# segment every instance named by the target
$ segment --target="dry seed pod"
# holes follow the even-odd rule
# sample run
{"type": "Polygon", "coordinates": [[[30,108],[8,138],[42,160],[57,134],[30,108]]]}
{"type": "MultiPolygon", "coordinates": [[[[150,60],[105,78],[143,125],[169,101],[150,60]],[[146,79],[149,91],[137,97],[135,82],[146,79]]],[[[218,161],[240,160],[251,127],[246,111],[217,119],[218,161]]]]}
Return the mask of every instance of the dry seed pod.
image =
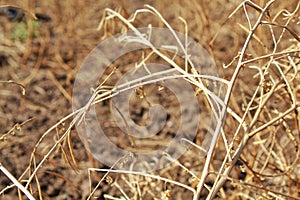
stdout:
{"type": "Polygon", "coordinates": [[[2,7],[1,10],[1,14],[6,16],[9,19],[7,20],[14,21],[20,21],[24,18],[25,14],[24,13],[21,9],[15,7],[9,6],[5,6],[7,7],[2,7]]]}
{"type": "Polygon", "coordinates": [[[34,13],[31,12],[27,10],[17,6],[7,5],[0,5],[0,15],[4,15],[5,16],[11,21],[20,21],[24,18],[25,14],[30,16],[31,17],[36,20],[37,18],[34,13]]]}

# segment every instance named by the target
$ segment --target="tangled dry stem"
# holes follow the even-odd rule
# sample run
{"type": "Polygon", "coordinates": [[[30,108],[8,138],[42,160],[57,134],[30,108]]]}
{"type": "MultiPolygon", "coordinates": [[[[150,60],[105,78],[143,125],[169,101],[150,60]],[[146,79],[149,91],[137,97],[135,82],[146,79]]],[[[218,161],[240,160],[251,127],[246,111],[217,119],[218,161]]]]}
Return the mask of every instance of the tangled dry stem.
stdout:
{"type": "MultiPolygon", "coordinates": [[[[148,5],[134,13],[131,18],[127,19],[118,12],[111,9],[106,9],[99,26],[108,35],[108,24],[113,21],[121,21],[126,29],[134,31],[136,35],[133,42],[139,42],[148,46],[153,51],[137,65],[141,67],[154,53],[171,65],[173,69],[179,72],[181,77],[201,90],[206,98],[215,117],[219,119],[209,148],[206,152],[205,162],[199,176],[195,176],[195,167],[186,167],[185,163],[175,162],[176,167],[188,171],[194,182],[190,185],[158,175],[128,171],[90,168],[89,171],[104,172],[106,173],[90,193],[88,200],[92,197],[103,181],[107,181],[112,173],[125,174],[129,177],[122,177],[123,185],[118,184],[118,179],[112,180],[112,187],[116,187],[125,199],[133,199],[127,193],[125,186],[131,188],[133,195],[142,196],[141,189],[134,186],[129,180],[142,180],[138,177],[150,178],[158,181],[175,185],[191,191],[195,200],[203,197],[203,189],[207,190],[206,199],[214,199],[217,194],[222,198],[228,197],[222,188],[228,182],[243,189],[232,195],[247,198],[256,194],[255,190],[262,192],[261,196],[268,198],[286,198],[297,199],[297,187],[295,183],[299,184],[299,177],[297,173],[299,153],[299,102],[297,94],[299,89],[298,85],[299,51],[299,35],[288,26],[299,17],[299,2],[294,11],[281,10],[274,14],[271,10],[275,0],[271,0],[261,7],[253,2],[245,0],[228,16],[229,21],[242,10],[246,19],[245,25],[239,25],[248,34],[240,51],[233,61],[223,67],[229,69],[235,66],[234,71],[229,80],[216,77],[206,77],[193,68],[193,64],[188,55],[187,42],[182,44],[171,26],[156,9],[148,5]],[[158,49],[142,35],[134,24],[139,14],[149,13],[159,19],[172,33],[185,54],[185,65],[181,66],[158,49]],[[240,78],[242,71],[256,71],[253,76],[258,78],[253,91],[247,91],[241,90],[241,99],[236,97],[237,85],[241,85],[247,88],[240,78]],[[225,98],[222,100],[213,94],[201,80],[209,78],[227,85],[225,98]],[[269,30],[273,49],[248,59],[250,53],[260,48],[267,43],[259,34],[261,27],[269,30]],[[231,177],[231,174],[238,161],[243,163],[243,169],[248,173],[244,181],[231,177]],[[259,12],[258,17],[254,20],[250,13],[249,9],[259,12]],[[291,42],[288,47],[281,48],[282,40],[291,42]],[[216,162],[216,155],[219,151],[224,153],[223,157],[216,162]],[[285,22],[282,26],[276,20],[281,16],[285,22]],[[222,112],[217,111],[214,105],[216,101],[222,112]],[[211,187],[206,184],[212,177],[213,183],[211,187]],[[254,42],[258,42],[262,46],[254,47],[254,42]],[[245,108],[238,107],[241,101],[245,108]],[[290,37],[286,39],[287,31],[290,37]],[[277,105],[284,102],[283,106],[277,105]],[[293,151],[293,155],[288,154],[293,151]],[[269,181],[265,185],[265,180],[269,181]]],[[[35,179],[38,190],[39,198],[43,199],[37,173],[54,152],[62,145],[63,141],[67,141],[70,157],[65,157],[70,166],[75,169],[77,165],[70,136],[75,125],[83,122],[87,111],[90,107],[120,94],[124,91],[151,83],[147,82],[140,83],[140,78],[118,87],[109,87],[105,85],[106,80],[95,89],[89,103],[84,107],[68,115],[46,131],[37,143],[31,155],[30,165],[19,179],[20,180],[29,174],[24,188],[0,165],[1,169],[28,198],[33,199],[30,192],[32,183],[35,179]],[[36,154],[40,145],[46,136],[68,121],[70,121],[68,127],[51,148],[36,164],[36,154]]],[[[181,19],[186,28],[185,34],[188,34],[187,22],[181,19]]],[[[179,78],[179,76],[165,76],[164,79],[179,78]]],[[[217,36],[211,39],[211,44],[213,44],[217,36]]],[[[163,198],[168,199],[168,195],[166,191],[163,198]]],[[[153,82],[162,80],[155,78],[153,82]]],[[[196,161],[198,157],[189,159],[196,161]]],[[[126,38],[130,43],[131,38],[126,38]]],[[[152,73],[151,78],[156,76],[152,73]]],[[[162,71],[159,75],[166,73],[162,71]]],[[[113,199],[112,196],[105,197],[113,199]]],[[[141,183],[139,187],[144,187],[141,183]]]]}

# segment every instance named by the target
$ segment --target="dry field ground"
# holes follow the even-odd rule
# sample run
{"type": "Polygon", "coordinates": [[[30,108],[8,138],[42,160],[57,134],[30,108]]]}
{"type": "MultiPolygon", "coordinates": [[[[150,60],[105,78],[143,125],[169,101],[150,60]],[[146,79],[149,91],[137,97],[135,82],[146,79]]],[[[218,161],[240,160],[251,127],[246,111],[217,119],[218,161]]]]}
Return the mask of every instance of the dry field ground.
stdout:
{"type": "MultiPolygon", "coordinates": [[[[28,0],[12,1],[0,0],[0,199],[179,199],[300,199],[300,162],[299,158],[300,126],[300,47],[300,1],[266,0],[228,0],[148,1],[88,0],[44,1],[28,0]],[[140,83],[129,101],[130,118],[139,125],[151,124],[149,111],[152,104],[159,104],[165,108],[167,115],[166,126],[149,140],[137,139],[123,134],[112,114],[112,88],[122,76],[139,63],[163,63],[181,74],[193,89],[200,115],[196,137],[189,140],[183,140],[181,144],[190,144],[189,148],[176,160],[166,153],[163,158],[173,162],[157,171],[146,170],[150,165],[145,164],[145,171],[140,174],[121,166],[133,166],[134,156],[118,160],[118,171],[93,157],[94,149],[98,147],[90,142],[90,138],[76,129],[76,124],[83,123],[90,106],[76,113],[72,108],[74,83],[79,70],[86,57],[98,44],[116,34],[137,28],[148,27],[150,25],[187,34],[207,51],[215,68],[209,75],[218,75],[212,83],[204,79],[201,70],[195,70],[178,55],[162,50],[158,52],[150,48],[133,52],[118,59],[107,68],[103,76],[98,80],[99,88],[90,91],[99,100],[95,105],[101,126],[108,138],[119,147],[127,150],[148,151],[167,145],[174,138],[179,127],[189,128],[194,119],[180,120],[180,107],[190,112],[194,110],[189,101],[179,102],[173,92],[166,87],[140,83]],[[211,103],[216,99],[207,94],[209,90],[216,92],[222,101],[211,103]]],[[[121,111],[117,111],[120,121],[126,122],[121,111]]],[[[162,40],[171,48],[167,38],[162,40]]]]}

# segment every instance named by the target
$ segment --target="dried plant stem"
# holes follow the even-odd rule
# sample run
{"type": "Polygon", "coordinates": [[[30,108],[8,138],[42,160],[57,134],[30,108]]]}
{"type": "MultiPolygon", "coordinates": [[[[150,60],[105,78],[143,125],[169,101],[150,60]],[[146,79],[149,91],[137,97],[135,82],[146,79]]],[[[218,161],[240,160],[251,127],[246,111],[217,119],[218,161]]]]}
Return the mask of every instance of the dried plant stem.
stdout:
{"type": "Polygon", "coordinates": [[[29,191],[14,177],[0,162],[0,169],[14,184],[16,186],[31,200],[35,200],[35,199],[29,191]]]}
{"type": "Polygon", "coordinates": [[[193,188],[179,182],[175,181],[165,178],[159,176],[146,173],[140,172],[131,171],[121,170],[103,169],[93,168],[88,169],[90,170],[102,172],[120,173],[128,174],[139,175],[141,176],[153,178],[159,180],[177,185],[186,189],[194,193],[194,195],[196,191],[193,188]]]}
{"type": "Polygon", "coordinates": [[[34,167],[34,171],[31,174],[25,187],[26,188],[28,188],[32,180],[36,175],[37,172],[45,161],[46,161],[51,154],[56,148],[66,137],[70,132],[71,129],[78,120],[78,115],[79,117],[83,109],[80,109],[70,114],[62,119],[57,123],[47,130],[40,139],[35,146],[35,147],[32,153],[30,161],[30,165],[32,165],[35,160],[35,153],[38,147],[45,137],[58,126],[64,122],[68,119],[76,115],[71,124],[65,132],[53,146],[43,158],[38,165],[39,166],[34,167]]]}
{"type": "MultiPolygon", "coordinates": [[[[242,67],[243,60],[246,50],[255,31],[261,23],[263,17],[267,11],[270,6],[275,0],[272,0],[267,3],[265,7],[262,11],[255,24],[250,30],[249,34],[245,42],[240,55],[237,66],[228,85],[228,87],[224,101],[225,105],[222,109],[221,114],[221,119],[218,123],[215,130],[210,147],[208,152],[203,171],[201,178],[197,186],[197,190],[196,194],[193,199],[196,200],[200,199],[200,195],[209,171],[208,171],[216,144],[219,136],[222,125],[224,121],[224,117],[226,112],[226,108],[228,104],[232,91],[233,87],[238,75],[240,70],[242,67]]],[[[249,138],[250,137],[246,134],[236,154],[231,162],[229,167],[226,169],[228,174],[237,161],[239,156],[241,153],[243,148],[246,144],[249,138]]],[[[217,192],[222,186],[227,178],[221,178],[220,180],[216,180],[214,185],[207,198],[208,199],[213,199],[217,192]]]]}

